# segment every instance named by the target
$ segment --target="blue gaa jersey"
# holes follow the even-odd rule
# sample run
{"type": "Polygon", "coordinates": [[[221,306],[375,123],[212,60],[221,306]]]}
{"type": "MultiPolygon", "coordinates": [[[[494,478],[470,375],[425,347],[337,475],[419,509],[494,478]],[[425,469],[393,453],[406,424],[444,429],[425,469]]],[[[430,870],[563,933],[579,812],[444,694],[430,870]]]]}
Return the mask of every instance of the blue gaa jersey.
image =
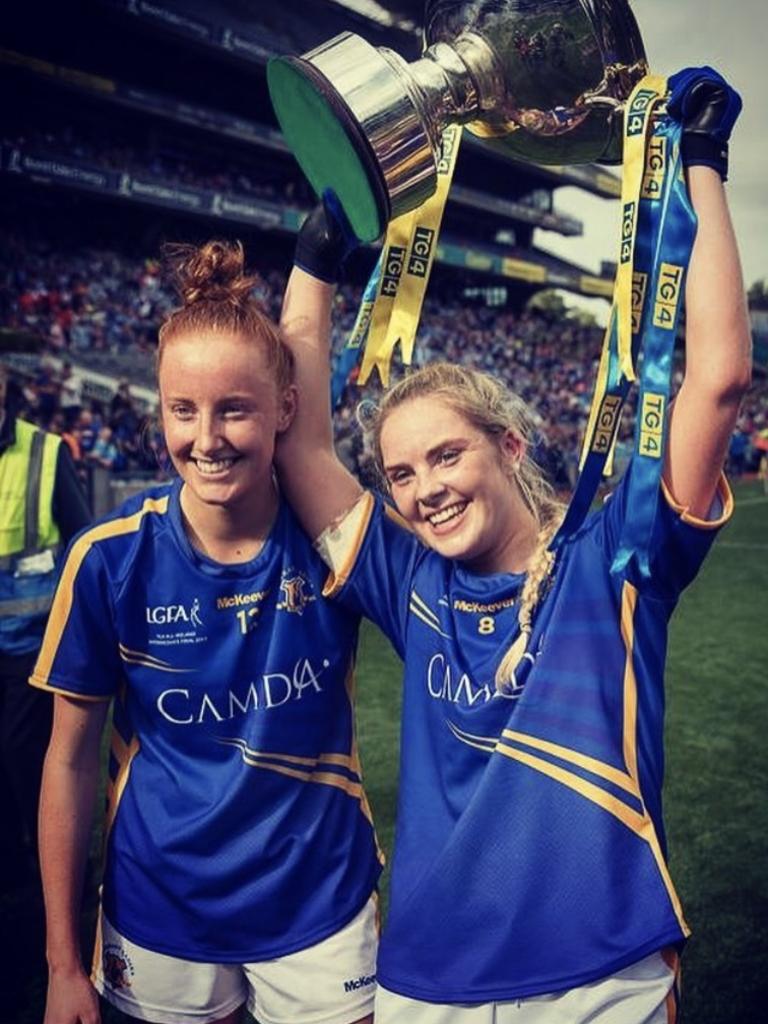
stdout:
{"type": "Polygon", "coordinates": [[[380,858],[362,780],[354,727],[354,670],[358,617],[321,597],[327,571],[284,502],[262,551],[249,563],[222,566],[192,549],[181,522],[179,482],[142,493],[75,539],[70,546],[32,683],[47,690],[84,699],[114,700],[103,902],[106,915],[121,934],[147,949],[190,960],[239,963],[279,957],[319,942],[352,919],[369,898],[380,872],[380,858]]]}
{"type": "Polygon", "coordinates": [[[609,571],[624,516],[626,481],[565,547],[535,619],[531,642],[513,684],[500,694],[493,683],[497,665],[518,632],[517,604],[523,576],[510,574],[479,576],[423,547],[381,501],[367,494],[338,528],[325,533],[321,545],[337,576],[328,588],[347,606],[370,617],[383,629],[405,662],[399,801],[389,916],[380,947],[377,976],[381,986],[412,998],[442,1003],[507,1000],[568,989],[608,975],[687,936],[688,929],[668,873],[661,810],[663,763],[663,679],[668,620],[682,588],[693,579],[720,526],[730,515],[733,500],[723,478],[720,489],[721,517],[715,522],[693,521],[667,497],[656,520],[651,579],[613,577],[609,571]]]}

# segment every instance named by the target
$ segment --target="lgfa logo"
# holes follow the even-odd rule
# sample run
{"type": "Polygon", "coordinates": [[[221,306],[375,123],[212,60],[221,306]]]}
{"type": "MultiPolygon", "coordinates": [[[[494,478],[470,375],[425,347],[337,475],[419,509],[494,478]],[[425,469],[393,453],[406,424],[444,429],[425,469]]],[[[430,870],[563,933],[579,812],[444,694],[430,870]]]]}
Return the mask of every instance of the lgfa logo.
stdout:
{"type": "Polygon", "coordinates": [[[155,625],[164,625],[182,622],[196,627],[204,625],[199,613],[200,607],[200,600],[196,597],[189,608],[182,604],[163,605],[146,608],[146,618],[148,623],[155,625]]]}

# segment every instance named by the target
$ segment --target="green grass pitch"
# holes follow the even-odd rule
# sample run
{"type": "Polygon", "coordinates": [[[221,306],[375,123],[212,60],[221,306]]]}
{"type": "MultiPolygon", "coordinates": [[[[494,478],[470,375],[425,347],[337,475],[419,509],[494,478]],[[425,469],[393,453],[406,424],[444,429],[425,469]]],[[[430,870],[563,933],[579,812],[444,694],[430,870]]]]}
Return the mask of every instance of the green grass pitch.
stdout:
{"type": "MultiPolygon", "coordinates": [[[[672,621],[666,685],[667,701],[665,813],[672,875],[693,935],[684,954],[682,971],[683,1019],[694,1024],[749,1024],[768,1003],[768,637],[768,499],[756,483],[737,486],[734,521],[722,531],[699,576],[683,596],[672,621]]],[[[362,636],[358,689],[358,724],[365,785],[372,805],[381,844],[391,854],[395,806],[401,664],[379,632],[366,624],[362,636]]],[[[383,889],[385,907],[388,878],[385,872],[383,889]]]]}

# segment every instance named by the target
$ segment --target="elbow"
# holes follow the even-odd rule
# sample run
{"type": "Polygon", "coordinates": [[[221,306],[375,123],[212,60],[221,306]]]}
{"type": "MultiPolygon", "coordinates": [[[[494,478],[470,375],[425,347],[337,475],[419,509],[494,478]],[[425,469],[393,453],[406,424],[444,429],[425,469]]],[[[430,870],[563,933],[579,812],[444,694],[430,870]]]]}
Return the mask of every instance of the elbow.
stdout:
{"type": "Polygon", "coordinates": [[[751,338],[748,334],[738,346],[732,346],[728,352],[713,352],[703,359],[688,362],[685,375],[685,383],[691,388],[719,407],[738,407],[751,385],[752,376],[751,338]]]}
{"type": "Polygon", "coordinates": [[[751,352],[749,357],[742,360],[734,366],[728,380],[722,383],[722,402],[726,404],[739,406],[752,384],[752,363],[751,352]]]}
{"type": "Polygon", "coordinates": [[[721,409],[732,409],[736,414],[751,385],[751,366],[738,373],[735,372],[727,381],[720,381],[712,396],[714,405],[721,409]]]}

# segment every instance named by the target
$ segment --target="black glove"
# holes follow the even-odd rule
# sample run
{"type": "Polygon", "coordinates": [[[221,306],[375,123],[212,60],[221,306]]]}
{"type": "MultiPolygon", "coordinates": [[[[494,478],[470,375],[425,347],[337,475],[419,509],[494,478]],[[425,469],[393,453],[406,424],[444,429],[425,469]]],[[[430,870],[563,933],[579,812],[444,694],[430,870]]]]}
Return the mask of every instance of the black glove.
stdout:
{"type": "Polygon", "coordinates": [[[714,168],[725,182],[728,172],[728,140],[742,107],[741,97],[725,80],[720,74],[710,67],[687,68],[672,76],[668,82],[670,93],[667,109],[670,116],[683,126],[681,149],[683,164],[687,167],[701,165],[714,168]]]}
{"type": "Polygon", "coordinates": [[[342,265],[351,252],[360,244],[333,190],[326,190],[321,201],[308,216],[299,231],[294,257],[294,264],[307,273],[327,283],[337,283],[340,277],[342,265]]]}

